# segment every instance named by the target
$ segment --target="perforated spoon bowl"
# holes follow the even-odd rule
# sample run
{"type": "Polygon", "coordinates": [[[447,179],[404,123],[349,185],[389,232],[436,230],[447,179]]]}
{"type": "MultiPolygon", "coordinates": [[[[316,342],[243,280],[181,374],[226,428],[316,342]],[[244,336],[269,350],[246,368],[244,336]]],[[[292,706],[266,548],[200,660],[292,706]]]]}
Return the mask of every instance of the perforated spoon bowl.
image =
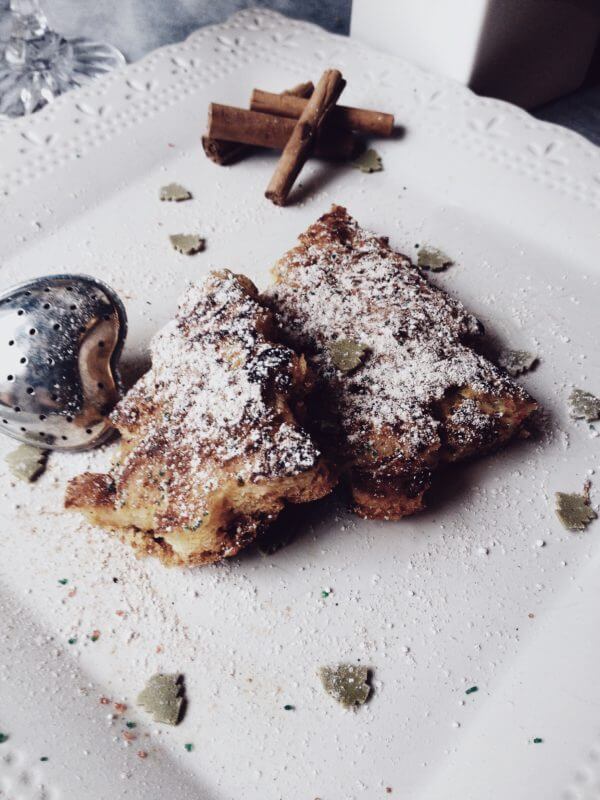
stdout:
{"type": "Polygon", "coordinates": [[[115,292],[101,281],[86,275],[54,275],[27,281],[0,294],[0,430],[16,439],[42,448],[66,450],[84,450],[99,444],[112,432],[107,415],[121,395],[121,387],[117,367],[127,329],[126,311],[115,292]]]}

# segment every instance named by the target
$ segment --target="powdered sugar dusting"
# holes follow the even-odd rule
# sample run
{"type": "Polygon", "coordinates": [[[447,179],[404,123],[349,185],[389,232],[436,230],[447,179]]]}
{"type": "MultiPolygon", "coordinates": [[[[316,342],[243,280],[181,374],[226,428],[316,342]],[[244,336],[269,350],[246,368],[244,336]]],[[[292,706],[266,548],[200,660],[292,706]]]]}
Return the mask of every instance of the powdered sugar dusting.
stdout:
{"type": "MultiPolygon", "coordinates": [[[[275,268],[278,281],[267,294],[279,314],[287,336],[294,344],[311,354],[311,362],[334,392],[343,431],[351,447],[358,447],[369,431],[393,430],[404,437],[404,455],[417,453],[438,440],[440,423],[432,407],[452,390],[465,388],[496,397],[507,392],[525,395],[507,376],[468,346],[483,332],[480,323],[457,301],[428,283],[407,258],[390,250],[387,241],[365,231],[338,206],[301,236],[301,245],[282,259],[275,268]],[[368,355],[360,368],[348,376],[336,368],[330,353],[331,342],[346,338],[368,346],[368,355]]],[[[484,416],[475,402],[464,400],[455,413],[455,419],[476,433],[481,430],[484,416]]]]}
{"type": "Polygon", "coordinates": [[[151,344],[152,367],[114,411],[113,419],[127,437],[132,436],[134,446],[116,470],[115,483],[125,493],[127,480],[136,466],[158,457],[160,464],[157,480],[169,476],[162,487],[167,498],[167,509],[163,514],[165,521],[192,523],[205,509],[206,497],[217,487],[219,471],[226,466],[239,482],[270,480],[296,475],[313,467],[319,455],[307,434],[277,408],[272,398],[278,393],[285,393],[291,385],[294,353],[288,348],[269,340],[266,334],[270,325],[270,314],[254,297],[256,291],[250,282],[227,271],[210,273],[202,282],[189,287],[180,304],[177,317],[154,337],[151,344]],[[189,507],[190,480],[204,499],[204,505],[189,507]]]}

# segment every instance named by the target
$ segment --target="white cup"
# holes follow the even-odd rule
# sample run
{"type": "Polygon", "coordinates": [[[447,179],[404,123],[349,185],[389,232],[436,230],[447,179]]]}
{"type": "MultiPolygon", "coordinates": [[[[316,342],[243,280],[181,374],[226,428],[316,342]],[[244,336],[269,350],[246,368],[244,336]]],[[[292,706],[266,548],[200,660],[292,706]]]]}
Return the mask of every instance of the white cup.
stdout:
{"type": "Polygon", "coordinates": [[[421,66],[446,75],[468,85],[478,93],[502,98],[528,108],[547,102],[580,86],[586,75],[600,32],[600,0],[352,0],[351,36],[401,56],[421,66]]]}

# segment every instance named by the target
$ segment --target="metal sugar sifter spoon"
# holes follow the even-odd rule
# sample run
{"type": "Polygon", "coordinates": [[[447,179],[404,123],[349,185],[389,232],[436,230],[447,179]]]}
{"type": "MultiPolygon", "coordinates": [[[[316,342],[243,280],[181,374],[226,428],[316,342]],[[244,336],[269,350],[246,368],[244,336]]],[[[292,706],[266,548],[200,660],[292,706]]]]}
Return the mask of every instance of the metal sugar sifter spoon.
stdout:
{"type": "Polygon", "coordinates": [[[86,275],[54,275],[29,281],[12,288],[0,295],[0,430],[14,438],[42,448],[66,450],[84,450],[97,445],[111,432],[111,426],[106,416],[119,398],[121,391],[117,365],[127,329],[126,313],[122,303],[113,290],[102,282],[86,275]]]}

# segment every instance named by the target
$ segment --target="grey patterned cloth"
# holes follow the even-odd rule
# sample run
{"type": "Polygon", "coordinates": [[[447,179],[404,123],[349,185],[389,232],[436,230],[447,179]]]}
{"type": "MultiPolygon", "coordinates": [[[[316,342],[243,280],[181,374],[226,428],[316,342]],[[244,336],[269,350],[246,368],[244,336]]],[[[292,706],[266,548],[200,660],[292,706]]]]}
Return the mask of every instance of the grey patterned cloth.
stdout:
{"type": "Polygon", "coordinates": [[[596,145],[600,145],[600,86],[595,86],[590,88],[577,91],[537,110],[535,114],[538,118],[552,122],[574,130],[586,137],[596,145]]]}
{"type": "MultiPolygon", "coordinates": [[[[350,16],[351,0],[39,0],[54,28],[69,36],[85,35],[106,41],[118,47],[130,62],[136,60],[146,53],[162,45],[182,40],[198,27],[223,21],[238,9],[250,7],[269,7],[289,16],[309,20],[337,33],[348,33],[350,16]]],[[[9,0],[0,0],[0,7],[8,8],[9,0]]]]}
{"type": "MultiPolygon", "coordinates": [[[[194,30],[204,25],[222,21],[238,9],[248,7],[270,7],[289,16],[313,21],[332,32],[348,34],[352,0],[40,0],[54,28],[69,36],[86,35],[112,43],[124,53],[128,60],[133,61],[159,46],[184,39],[194,30]]],[[[579,132],[600,146],[600,86],[576,92],[537,110],[536,116],[559,124],[579,132]]],[[[6,34],[8,0],[0,0],[0,39],[6,34]]]]}

